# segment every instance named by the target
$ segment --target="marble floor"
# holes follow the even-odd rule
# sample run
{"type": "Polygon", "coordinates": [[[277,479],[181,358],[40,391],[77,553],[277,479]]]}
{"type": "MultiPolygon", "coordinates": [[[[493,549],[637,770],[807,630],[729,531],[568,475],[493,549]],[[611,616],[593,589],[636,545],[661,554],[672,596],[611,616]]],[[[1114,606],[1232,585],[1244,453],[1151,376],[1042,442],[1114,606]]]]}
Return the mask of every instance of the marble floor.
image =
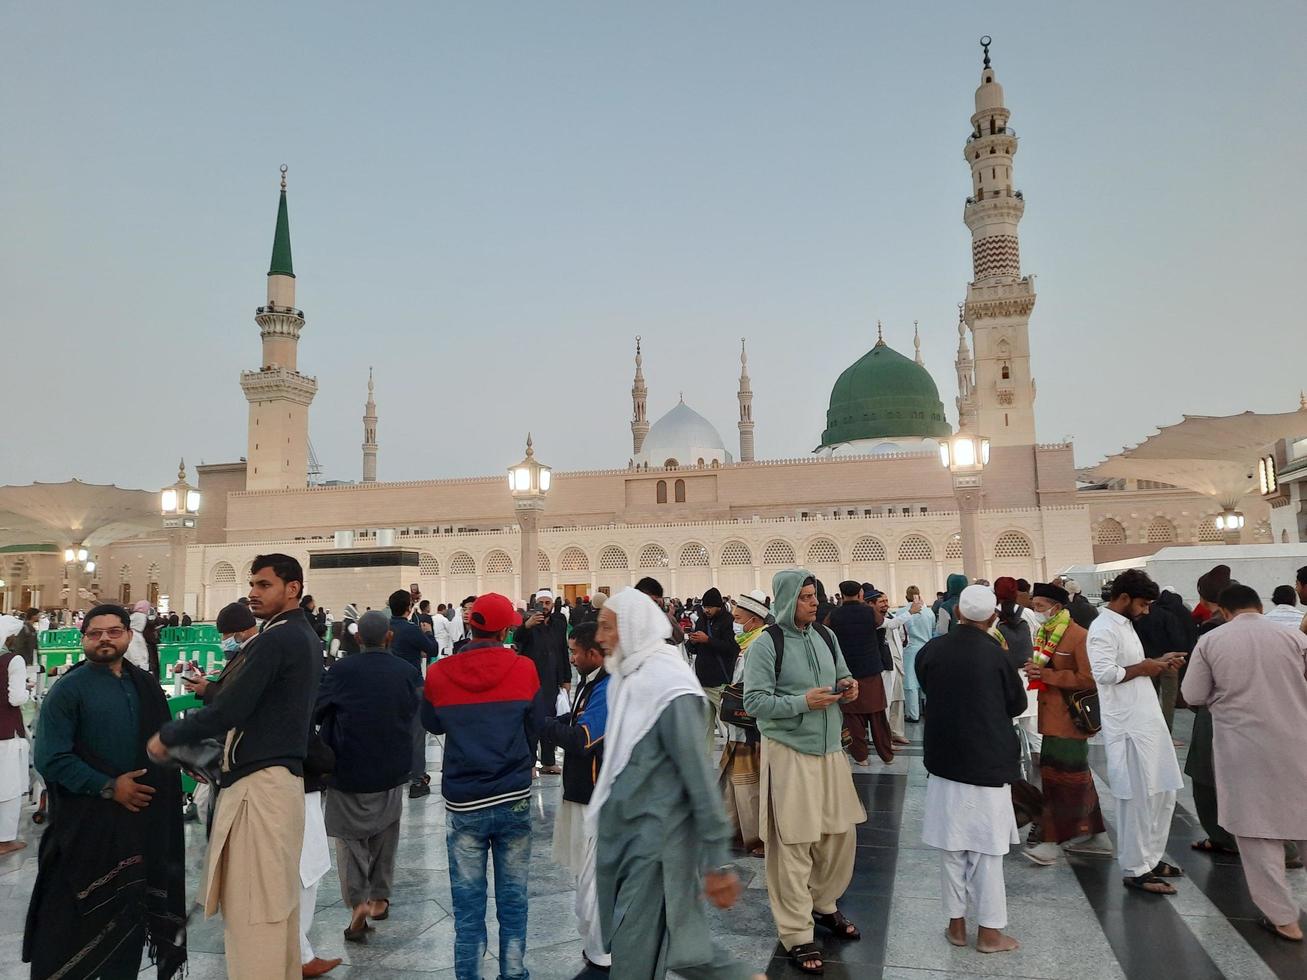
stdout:
{"type": "MultiPolygon", "coordinates": [[[[986,956],[945,942],[935,854],[919,843],[926,777],[915,730],[914,743],[890,765],[856,770],[855,781],[870,817],[859,831],[855,878],[841,906],[864,931],[859,943],[827,943],[827,978],[938,980],[996,976],[1066,980],[1153,980],[1159,978],[1265,980],[1307,977],[1307,948],[1282,943],[1259,930],[1237,861],[1194,854],[1187,844],[1201,836],[1190,799],[1183,796],[1173,823],[1170,857],[1188,871],[1171,900],[1126,891],[1111,860],[1074,858],[1050,868],[1034,867],[1015,852],[1005,862],[1011,933],[1023,943],[1016,953],[986,956]]],[[[442,805],[438,795],[405,803],[392,913],[363,946],[344,943],[341,931],[347,923],[334,870],[321,882],[311,939],[320,955],[345,959],[331,977],[406,980],[452,977],[453,933],[442,805]]],[[[574,926],[572,880],[550,860],[552,821],[561,793],[559,777],[542,777],[531,801],[538,820],[532,862],[527,964],[533,979],[556,980],[584,975],[574,926]]],[[[761,860],[742,855],[735,862],[747,889],[734,909],[710,913],[715,937],[744,961],[775,978],[801,976],[776,954],[761,860]]],[[[0,976],[20,977],[19,954],[24,915],[35,872],[35,848],[40,830],[24,815],[22,832],[32,847],[0,861],[0,976]]],[[[189,934],[191,980],[225,977],[221,922],[197,917],[189,934]]],[[[203,857],[203,832],[193,823],[187,825],[189,884],[195,890],[203,857]]],[[[1290,873],[1301,904],[1307,907],[1307,871],[1290,873]]],[[[439,773],[440,747],[433,738],[428,746],[432,773],[439,773]]],[[[1188,720],[1182,711],[1176,736],[1187,740],[1188,720]]],[[[496,961],[488,956],[483,976],[496,977],[496,961]]],[[[490,947],[497,948],[491,895],[490,947]]],[[[1095,770],[1101,770],[1101,751],[1095,750],[1095,770]]]]}

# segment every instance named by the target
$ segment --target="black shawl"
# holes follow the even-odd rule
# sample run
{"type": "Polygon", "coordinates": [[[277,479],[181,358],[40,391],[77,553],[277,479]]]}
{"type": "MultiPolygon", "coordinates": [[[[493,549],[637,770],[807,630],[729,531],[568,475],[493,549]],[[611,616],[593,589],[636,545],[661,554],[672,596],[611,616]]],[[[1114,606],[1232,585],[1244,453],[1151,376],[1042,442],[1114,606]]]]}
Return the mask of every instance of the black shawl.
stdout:
{"type": "MultiPolygon", "coordinates": [[[[32,964],[32,979],[82,980],[97,976],[104,963],[124,942],[138,942],[133,933],[144,927],[148,952],[161,980],[168,980],[180,971],[186,959],[186,915],[184,845],[179,773],[148,761],[144,743],[170,718],[167,702],[156,679],[124,660],[122,667],[137,689],[140,711],[140,756],[136,767],[148,770],[141,780],[157,790],[148,806],[136,814],[114,801],[70,792],[57,784],[49,784],[49,822],[39,846],[37,877],[26,920],[22,959],[32,964]]],[[[77,756],[109,778],[120,775],[81,740],[74,747],[77,756]]],[[[85,660],[71,669],[84,669],[85,660]]]]}

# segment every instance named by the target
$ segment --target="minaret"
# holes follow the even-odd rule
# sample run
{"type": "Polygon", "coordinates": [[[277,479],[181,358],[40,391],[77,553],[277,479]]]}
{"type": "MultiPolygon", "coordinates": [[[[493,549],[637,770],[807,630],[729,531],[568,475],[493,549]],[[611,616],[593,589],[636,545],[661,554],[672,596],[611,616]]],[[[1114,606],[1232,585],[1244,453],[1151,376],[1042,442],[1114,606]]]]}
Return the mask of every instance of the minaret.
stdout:
{"type": "Polygon", "coordinates": [[[373,368],[369,367],[368,394],[363,421],[364,428],[362,482],[368,483],[377,482],[377,417],[374,396],[373,368]]]}
{"type": "Polygon", "coordinates": [[[974,364],[966,339],[965,304],[958,304],[958,333],[959,341],[956,362],[958,395],[955,401],[959,420],[959,428],[974,428],[975,418],[974,389],[974,364]]]}
{"type": "Polygon", "coordinates": [[[644,440],[650,429],[646,411],[647,389],[642,371],[641,337],[636,336],[635,375],[632,389],[633,415],[631,426],[633,437],[633,451],[636,455],[640,454],[644,440]]]}
{"type": "Polygon", "coordinates": [[[267,278],[267,303],[255,311],[262,338],[262,364],[258,370],[242,372],[240,381],[249,405],[246,483],[247,490],[301,488],[308,484],[308,409],[317,391],[317,381],[297,371],[297,344],[305,322],[303,312],[295,307],[295,277],[292,264],[286,189],[286,165],[281,166],[281,187],[272,255],[267,278]]]}
{"type": "Polygon", "coordinates": [[[921,342],[918,321],[914,320],[914,345],[915,353],[914,360],[916,364],[924,367],[924,363],[921,352],[921,342]]]}
{"type": "Polygon", "coordinates": [[[745,347],[745,338],[741,338],[741,370],[738,395],[740,410],[739,427],[739,462],[750,462],[754,461],[754,423],[752,413],[752,394],[750,380],[747,369],[747,355],[745,347]]]}
{"type": "Polygon", "coordinates": [[[973,281],[968,285],[964,319],[972,331],[974,351],[974,419],[976,430],[997,446],[1034,444],[1035,440],[1034,403],[1035,387],[1030,366],[1028,323],[1035,301],[1033,278],[1021,276],[1018,228],[1025,207],[1022,192],[1013,190],[1012,162],[1018,143],[1015,131],[1008,126],[1009,112],[989,57],[990,37],[981,38],[984,55],[980,84],[975,93],[975,111],[964,154],[972,173],[972,196],[967,198],[963,218],[972,235],[973,281]]]}

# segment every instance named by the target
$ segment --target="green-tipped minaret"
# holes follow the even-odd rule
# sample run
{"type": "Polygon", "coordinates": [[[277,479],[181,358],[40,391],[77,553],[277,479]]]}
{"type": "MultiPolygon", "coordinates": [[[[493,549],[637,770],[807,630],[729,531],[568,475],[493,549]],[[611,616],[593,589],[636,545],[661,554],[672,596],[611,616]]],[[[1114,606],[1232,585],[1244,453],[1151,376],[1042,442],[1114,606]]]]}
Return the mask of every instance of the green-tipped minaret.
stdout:
{"type": "Polygon", "coordinates": [[[269,275],[284,275],[294,279],[290,239],[286,190],[286,181],[287,165],[281,165],[281,186],[279,203],[269,275]]]}

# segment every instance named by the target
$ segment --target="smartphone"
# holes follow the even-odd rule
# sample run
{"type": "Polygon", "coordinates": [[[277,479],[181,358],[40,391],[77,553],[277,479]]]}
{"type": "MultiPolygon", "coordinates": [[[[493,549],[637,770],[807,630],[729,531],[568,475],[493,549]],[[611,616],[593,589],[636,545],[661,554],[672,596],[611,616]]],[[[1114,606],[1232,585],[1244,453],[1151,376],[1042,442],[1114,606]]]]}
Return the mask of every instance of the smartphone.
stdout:
{"type": "Polygon", "coordinates": [[[543,614],[544,611],[541,605],[535,604],[537,605],[531,605],[528,609],[528,614],[531,615],[543,614]]]}
{"type": "Polygon", "coordinates": [[[183,669],[182,674],[183,678],[193,681],[201,679],[203,675],[199,667],[198,663],[192,660],[186,663],[183,669]]]}
{"type": "Polygon", "coordinates": [[[830,693],[834,695],[842,695],[848,689],[844,686],[842,686],[842,682],[838,682],[830,689],[830,693]]]}

